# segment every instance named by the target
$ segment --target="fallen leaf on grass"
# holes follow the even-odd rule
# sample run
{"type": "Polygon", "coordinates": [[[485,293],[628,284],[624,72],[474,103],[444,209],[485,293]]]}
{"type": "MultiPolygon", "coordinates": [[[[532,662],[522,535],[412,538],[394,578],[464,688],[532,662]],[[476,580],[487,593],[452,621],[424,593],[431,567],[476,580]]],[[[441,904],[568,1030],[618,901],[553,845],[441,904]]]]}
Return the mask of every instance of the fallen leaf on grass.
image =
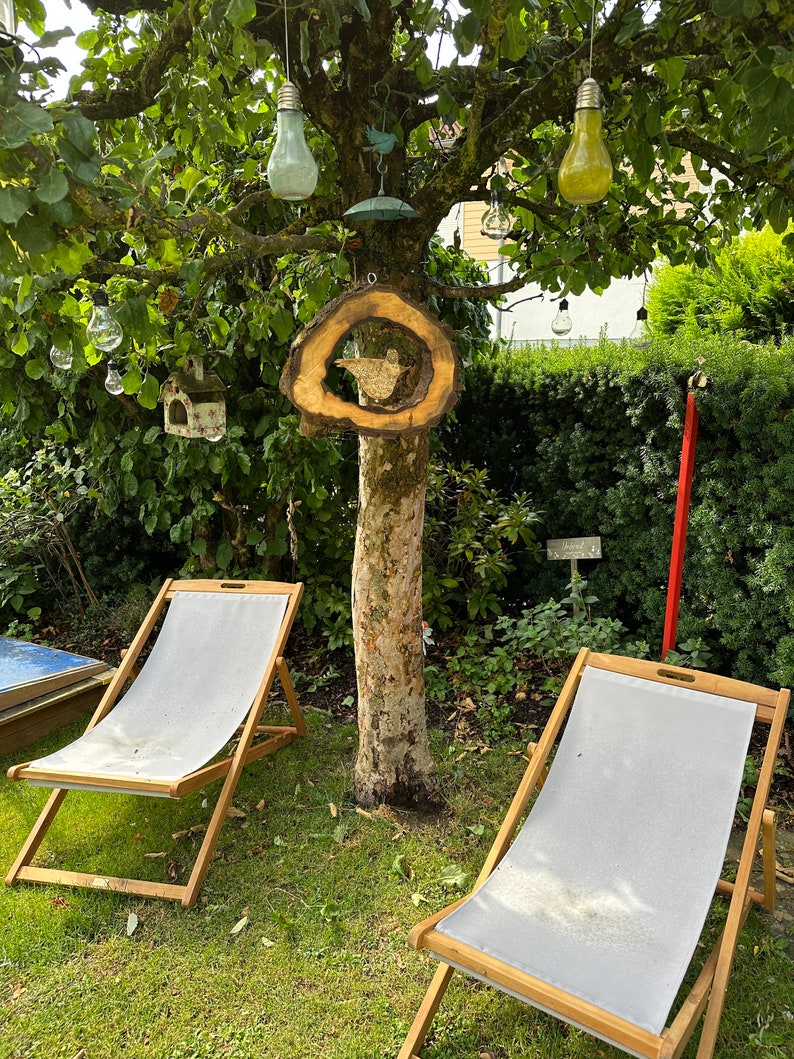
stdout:
{"type": "Polygon", "coordinates": [[[165,850],[160,852],[149,852],[142,854],[146,857],[151,858],[165,858],[166,854],[165,850]]]}
{"type": "Polygon", "coordinates": [[[244,915],[230,930],[230,935],[236,935],[240,933],[247,925],[249,921],[249,915],[244,915]]]}
{"type": "Polygon", "coordinates": [[[338,816],[338,811],[337,807],[333,802],[329,802],[328,807],[332,817],[335,818],[338,816]]]}
{"type": "Polygon", "coordinates": [[[360,807],[356,806],[356,813],[369,819],[373,819],[373,815],[360,807]]]}
{"type": "Polygon", "coordinates": [[[132,936],[139,924],[139,918],[135,912],[130,912],[127,918],[126,931],[128,937],[132,936]]]}
{"type": "Polygon", "coordinates": [[[263,936],[261,939],[261,943],[263,947],[268,948],[274,947],[276,944],[276,942],[263,936]]]}
{"type": "Polygon", "coordinates": [[[227,817],[238,818],[245,818],[247,814],[241,810],[231,805],[227,811],[227,817]]]}
{"type": "Polygon", "coordinates": [[[176,839],[187,836],[192,836],[202,834],[207,831],[207,825],[203,824],[198,825],[194,825],[185,830],[178,831],[172,834],[172,838],[176,839]]]}
{"type": "Polygon", "coordinates": [[[264,798],[259,801],[255,807],[256,811],[258,811],[258,812],[263,810],[265,806],[265,800],[264,798]]]}

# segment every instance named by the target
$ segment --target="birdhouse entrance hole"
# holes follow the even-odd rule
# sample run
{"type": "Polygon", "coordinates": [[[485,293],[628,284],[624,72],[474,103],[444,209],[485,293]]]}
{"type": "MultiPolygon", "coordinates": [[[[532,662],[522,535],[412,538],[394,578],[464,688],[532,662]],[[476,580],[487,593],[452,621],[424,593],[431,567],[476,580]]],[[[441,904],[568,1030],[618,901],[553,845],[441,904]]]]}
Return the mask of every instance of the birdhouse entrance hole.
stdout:
{"type": "Polygon", "coordinates": [[[187,410],[183,402],[175,398],[170,404],[168,410],[168,420],[170,424],[186,426],[188,422],[188,417],[187,410]]]}

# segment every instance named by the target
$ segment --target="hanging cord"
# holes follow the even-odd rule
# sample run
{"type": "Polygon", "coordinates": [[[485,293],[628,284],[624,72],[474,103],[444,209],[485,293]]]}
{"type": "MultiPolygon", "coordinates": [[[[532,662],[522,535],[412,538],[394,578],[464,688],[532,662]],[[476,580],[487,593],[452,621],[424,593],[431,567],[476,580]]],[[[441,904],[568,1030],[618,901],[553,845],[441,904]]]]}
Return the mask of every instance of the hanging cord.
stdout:
{"type": "Polygon", "coordinates": [[[289,46],[288,23],[288,19],[287,0],[284,0],[284,23],[285,45],[285,69],[287,81],[290,81],[290,65],[289,46]]]}
{"type": "Polygon", "coordinates": [[[595,28],[595,0],[592,0],[591,13],[590,43],[589,62],[589,68],[588,77],[592,78],[593,56],[594,26],[595,28]]]}

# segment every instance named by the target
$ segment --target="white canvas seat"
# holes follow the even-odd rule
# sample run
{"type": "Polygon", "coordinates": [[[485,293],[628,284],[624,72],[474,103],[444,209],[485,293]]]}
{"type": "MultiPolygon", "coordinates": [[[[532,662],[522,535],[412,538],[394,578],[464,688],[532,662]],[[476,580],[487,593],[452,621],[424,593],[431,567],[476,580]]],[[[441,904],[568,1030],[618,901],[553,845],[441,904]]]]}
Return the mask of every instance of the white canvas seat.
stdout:
{"type": "Polygon", "coordinates": [[[303,587],[269,582],[168,581],[157,598],[85,733],[65,748],[9,770],[9,778],[56,789],[6,881],[60,882],[177,898],[185,905],[194,903],[243,765],[284,745],[305,731],[283,653],[303,587]],[[189,883],[184,887],[93,876],[36,867],[30,863],[67,790],[78,789],[176,797],[225,775],[226,780],[189,883]],[[258,723],[276,673],[280,679],[292,716],[292,725],[266,726],[258,723]],[[138,657],[165,609],[165,619],[147,659],[138,672],[138,657]],[[231,757],[209,764],[239,730],[241,736],[231,757]],[[128,691],[121,695],[128,677],[136,676],[128,691]]]}
{"type": "Polygon", "coordinates": [[[417,1056],[454,967],[584,1028],[634,1056],[677,1056],[711,995],[710,1015],[701,1038],[699,1059],[711,1055],[738,931],[752,900],[774,901],[774,856],[767,849],[765,894],[749,890],[750,874],[789,695],[702,673],[581,652],[472,895],[413,928],[410,941],[443,962],[400,1055],[404,1059],[417,1056]],[[772,725],[736,886],[719,882],[735,813],[749,741],[756,719],[772,725]],[[733,903],[724,937],[680,1017],[669,1027],[665,1026],[693,956],[717,888],[733,892],[733,903]],[[534,788],[543,778],[549,753],[566,717],[566,727],[547,777],[519,833],[513,839],[534,788]]]}

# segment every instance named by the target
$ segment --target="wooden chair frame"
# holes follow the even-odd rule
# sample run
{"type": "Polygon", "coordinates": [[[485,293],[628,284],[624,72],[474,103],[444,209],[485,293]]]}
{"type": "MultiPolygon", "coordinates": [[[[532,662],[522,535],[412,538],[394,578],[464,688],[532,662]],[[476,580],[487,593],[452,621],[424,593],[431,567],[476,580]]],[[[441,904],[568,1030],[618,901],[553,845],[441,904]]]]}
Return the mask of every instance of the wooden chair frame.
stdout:
{"type": "Polygon", "coordinates": [[[109,890],[180,901],[184,907],[192,906],[197,898],[243,769],[246,765],[276,751],[305,733],[305,724],[283,654],[303,590],[303,585],[260,581],[221,581],[203,580],[181,581],[170,579],[165,582],[109,685],[86,730],[93,728],[114,708],[127,681],[137,675],[139,655],[151,636],[164,609],[177,593],[233,590],[288,596],[287,607],[271,656],[263,670],[264,675],[244,722],[238,730],[236,747],[230,756],[207,765],[172,783],[95,774],[77,775],[33,768],[26,762],[8,770],[9,780],[42,780],[55,787],[5,880],[7,886],[22,881],[109,890]],[[184,886],[39,867],[31,863],[67,794],[69,789],[57,788],[57,782],[89,781],[94,787],[106,787],[132,794],[156,794],[176,798],[221,778],[225,779],[188,881],[184,886]],[[277,674],[291,714],[292,725],[274,726],[258,724],[277,674]],[[253,743],[257,735],[266,737],[261,743],[253,743]]]}
{"type": "Polygon", "coordinates": [[[717,892],[730,896],[730,905],[724,929],[695,982],[673,1019],[658,1036],[443,934],[435,928],[465,897],[416,925],[408,937],[412,948],[430,950],[441,961],[397,1059],[417,1059],[455,969],[464,970],[633,1053],[651,1059],[678,1059],[704,1011],[705,1015],[696,1059],[712,1059],[739,933],[753,902],[773,911],[775,902],[775,816],[766,806],[789,704],[789,690],[775,691],[732,679],[652,662],[593,653],[584,648],[578,655],[518,789],[475,885],[475,891],[497,866],[511,844],[536,788],[542,786],[551,753],[567,716],[586,665],[669,684],[677,684],[756,704],[755,722],[770,727],[735,881],[719,880],[717,892]],[[763,892],[751,888],[751,873],[760,835],[763,842],[763,892]]]}

